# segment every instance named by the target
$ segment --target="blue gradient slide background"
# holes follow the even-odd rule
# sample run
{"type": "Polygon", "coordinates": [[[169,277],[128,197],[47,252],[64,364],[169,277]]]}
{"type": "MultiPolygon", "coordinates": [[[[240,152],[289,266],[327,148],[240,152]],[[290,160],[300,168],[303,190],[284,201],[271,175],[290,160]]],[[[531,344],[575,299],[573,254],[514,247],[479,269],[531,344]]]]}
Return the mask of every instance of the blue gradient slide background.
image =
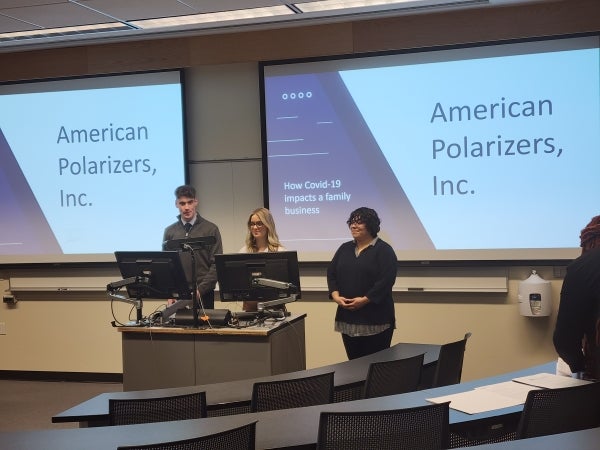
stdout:
{"type": "Polygon", "coordinates": [[[382,219],[382,237],[393,245],[401,259],[562,259],[578,255],[579,231],[598,211],[600,152],[600,53],[598,36],[505,44],[327,61],[277,63],[264,65],[266,148],[268,160],[268,200],[278,224],[278,232],[289,248],[297,249],[303,260],[328,260],[341,242],[350,239],[345,222],[351,210],[361,206],[375,207],[382,219]],[[486,153],[490,141],[490,155],[479,156],[478,147],[486,153]],[[460,108],[461,117],[455,108],[452,121],[449,114],[451,107],[460,108]],[[543,111],[524,108],[545,104],[543,111]],[[443,109],[447,120],[441,120],[439,107],[443,109]],[[465,114],[467,106],[472,114],[470,121],[465,114]],[[494,117],[490,114],[492,104],[496,104],[494,117]]]}
{"type": "Polygon", "coordinates": [[[0,131],[0,195],[2,199],[0,206],[0,254],[61,253],[61,250],[55,237],[12,152],[1,130],[0,131]]]}
{"type": "MultiPolygon", "coordinates": [[[[11,222],[35,209],[39,209],[37,230],[48,230],[35,239],[36,245],[23,246],[19,252],[11,245],[0,246],[0,255],[25,254],[40,256],[40,261],[53,260],[53,254],[76,255],[112,254],[116,250],[159,250],[163,228],[174,220],[173,189],[185,181],[182,93],[179,71],[57,81],[25,85],[3,86],[0,92],[0,125],[8,143],[3,149],[3,162],[11,153],[16,165],[11,171],[21,171],[23,180],[20,184],[7,187],[15,200],[3,221],[11,222]],[[95,138],[90,138],[92,130],[108,129],[103,140],[101,130],[95,138]],[[124,133],[139,128],[146,130],[138,135],[124,133]],[[74,139],[71,130],[78,130],[74,139]]],[[[12,240],[4,236],[4,226],[2,240],[12,240]]]]}

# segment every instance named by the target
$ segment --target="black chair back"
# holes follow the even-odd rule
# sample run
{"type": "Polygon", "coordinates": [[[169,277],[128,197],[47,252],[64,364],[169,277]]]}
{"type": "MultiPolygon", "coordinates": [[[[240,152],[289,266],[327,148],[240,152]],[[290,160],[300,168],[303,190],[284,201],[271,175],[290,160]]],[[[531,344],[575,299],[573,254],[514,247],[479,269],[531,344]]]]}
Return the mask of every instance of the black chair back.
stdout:
{"type": "Polygon", "coordinates": [[[256,412],[310,406],[331,403],[333,402],[334,380],[334,372],[328,372],[328,373],[307,377],[266,382],[258,382],[253,385],[253,389],[251,403],[251,411],[256,412]]]}
{"type": "Polygon", "coordinates": [[[392,410],[341,412],[322,412],[320,416],[317,446],[318,450],[438,450],[447,448],[449,440],[449,402],[418,407],[392,410]]]}
{"type": "Polygon", "coordinates": [[[365,383],[364,388],[363,398],[370,398],[416,391],[419,386],[423,364],[424,354],[420,354],[412,357],[395,360],[370,363],[365,383]]]}
{"type": "Polygon", "coordinates": [[[192,419],[207,417],[207,409],[205,392],[194,393],[175,396],[152,398],[126,399],[109,399],[109,421],[110,425],[124,425],[157,422],[192,419]]]}
{"type": "Polygon", "coordinates": [[[467,340],[472,335],[469,331],[462,340],[445,344],[441,346],[433,380],[431,387],[438,387],[460,383],[462,374],[463,363],[467,340]]]}
{"type": "Polygon", "coordinates": [[[517,430],[517,439],[569,432],[590,428],[600,427],[600,381],[566,388],[532,390],[528,394],[517,430]]]}
{"type": "Polygon", "coordinates": [[[230,450],[254,450],[256,438],[256,422],[252,422],[244,426],[209,435],[183,440],[136,446],[121,446],[116,450],[221,450],[225,449],[230,450]]]}

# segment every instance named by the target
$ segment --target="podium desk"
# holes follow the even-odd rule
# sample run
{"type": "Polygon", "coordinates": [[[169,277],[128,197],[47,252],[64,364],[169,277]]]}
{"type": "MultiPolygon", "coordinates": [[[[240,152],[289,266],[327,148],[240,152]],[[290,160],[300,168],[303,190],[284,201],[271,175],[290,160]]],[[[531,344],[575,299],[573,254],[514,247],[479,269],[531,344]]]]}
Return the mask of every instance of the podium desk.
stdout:
{"type": "MultiPolygon", "coordinates": [[[[317,438],[320,413],[324,411],[367,411],[406,408],[426,405],[429,398],[461,392],[485,385],[511,380],[517,377],[555,370],[555,362],[479,380],[404,394],[292,409],[189,420],[122,426],[15,432],[0,432],[0,446],[3,450],[34,449],[55,450],[69,448],[84,448],[88,450],[113,450],[121,445],[138,445],[185,439],[198,435],[203,435],[257,421],[256,449],[268,449],[292,447],[301,448],[314,448],[317,438]]],[[[496,449],[538,449],[547,450],[555,448],[566,449],[598,449],[598,428],[588,432],[577,432],[571,436],[559,435],[552,437],[526,439],[516,444],[493,444],[496,449]],[[542,446],[534,445],[536,439],[541,439],[542,446]],[[551,445],[556,440],[560,446],[551,445]]],[[[449,418],[451,431],[458,424],[464,424],[486,418],[498,423],[508,414],[521,414],[522,405],[471,415],[451,409],[449,418]]]]}
{"type": "Polygon", "coordinates": [[[275,321],[269,319],[262,325],[243,328],[222,327],[218,328],[136,327],[118,327],[122,335],[123,371],[123,387],[124,391],[155,389],[198,385],[280,374],[306,369],[305,336],[305,314],[295,314],[285,320],[275,321]]]}
{"type": "Polygon", "coordinates": [[[435,369],[440,346],[436,344],[399,343],[387,349],[359,358],[321,367],[291,373],[219,383],[175,388],[103,393],[59,413],[52,417],[52,423],[79,422],[80,427],[92,427],[109,425],[108,408],[109,399],[134,399],[180,395],[202,391],[206,392],[209,417],[249,412],[252,389],[255,382],[281,380],[316,375],[334,371],[334,401],[338,402],[359,399],[370,363],[375,362],[386,361],[406,358],[424,353],[424,369],[431,371],[435,369]]]}

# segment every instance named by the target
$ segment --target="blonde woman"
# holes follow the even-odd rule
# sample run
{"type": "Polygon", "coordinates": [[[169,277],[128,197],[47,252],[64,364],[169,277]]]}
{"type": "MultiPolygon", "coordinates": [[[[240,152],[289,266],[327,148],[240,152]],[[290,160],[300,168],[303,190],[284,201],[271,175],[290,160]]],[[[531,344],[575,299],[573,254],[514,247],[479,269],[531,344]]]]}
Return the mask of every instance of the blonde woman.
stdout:
{"type": "MultiPolygon", "coordinates": [[[[271,252],[286,251],[286,249],[280,242],[277,234],[274,220],[271,213],[268,209],[264,208],[258,208],[251,212],[247,222],[248,229],[244,247],[240,249],[239,253],[248,253],[271,252]]],[[[243,301],[243,311],[257,311],[257,301],[243,301]]]]}
{"type": "Polygon", "coordinates": [[[276,230],[275,223],[271,213],[267,208],[259,208],[252,211],[248,219],[247,224],[248,229],[244,247],[240,248],[240,253],[275,252],[287,250],[280,242],[276,230]]]}

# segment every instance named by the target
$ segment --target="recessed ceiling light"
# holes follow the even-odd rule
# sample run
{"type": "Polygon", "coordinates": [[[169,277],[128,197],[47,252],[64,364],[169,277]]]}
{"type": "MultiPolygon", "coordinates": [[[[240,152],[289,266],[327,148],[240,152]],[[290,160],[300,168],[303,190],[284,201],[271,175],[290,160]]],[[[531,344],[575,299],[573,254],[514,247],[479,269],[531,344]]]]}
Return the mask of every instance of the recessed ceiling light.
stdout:
{"type": "Polygon", "coordinates": [[[130,23],[143,29],[174,27],[198,24],[207,23],[220,23],[229,21],[251,19],[271,17],[278,16],[296,14],[285,6],[275,6],[273,7],[257,8],[210,13],[171,17],[132,21],[130,23]]]}
{"type": "Polygon", "coordinates": [[[87,25],[56,28],[44,28],[18,32],[0,33],[0,41],[22,40],[26,39],[45,38],[59,36],[63,36],[79,34],[87,34],[99,32],[129,30],[133,28],[118,22],[110,22],[112,23],[107,23],[87,25]]]}
{"type": "Polygon", "coordinates": [[[294,4],[298,9],[305,13],[314,12],[322,12],[330,10],[334,10],[358,8],[385,7],[390,7],[384,9],[421,8],[436,6],[460,5],[462,3],[487,3],[489,0],[323,0],[315,2],[301,2],[294,4]]]}

